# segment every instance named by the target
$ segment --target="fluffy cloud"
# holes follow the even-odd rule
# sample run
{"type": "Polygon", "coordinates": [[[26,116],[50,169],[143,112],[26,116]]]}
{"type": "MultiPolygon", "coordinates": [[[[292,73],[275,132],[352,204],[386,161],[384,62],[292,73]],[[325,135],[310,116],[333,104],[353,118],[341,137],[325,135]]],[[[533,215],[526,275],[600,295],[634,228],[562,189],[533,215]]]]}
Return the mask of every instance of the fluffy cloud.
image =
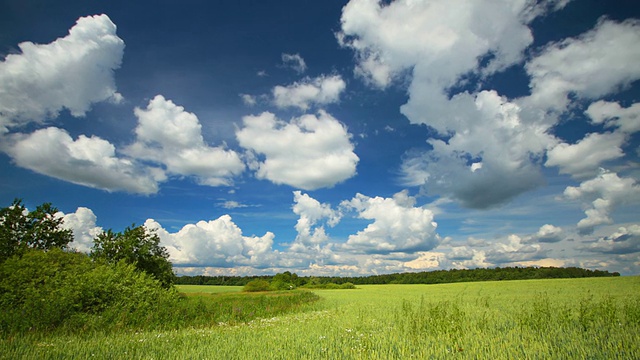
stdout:
{"type": "Polygon", "coordinates": [[[328,237],[325,232],[324,226],[316,226],[316,224],[326,219],[326,223],[330,226],[334,226],[340,221],[341,215],[338,211],[331,209],[330,204],[322,204],[310,196],[299,191],[293,191],[294,199],[293,212],[300,216],[294,228],[298,233],[295,241],[306,246],[318,244],[328,241],[328,237]]]}
{"type": "Polygon", "coordinates": [[[295,71],[299,74],[305,73],[307,66],[303,58],[298,54],[292,54],[282,53],[282,61],[285,67],[289,67],[295,71]]]}
{"type": "Polygon", "coordinates": [[[353,0],[342,10],[342,30],[338,37],[341,44],[356,51],[358,62],[356,72],[380,87],[385,87],[397,76],[410,75],[409,100],[400,110],[412,124],[427,124],[442,136],[438,139],[430,139],[433,150],[424,154],[412,154],[405,158],[401,169],[406,184],[423,185],[426,193],[456,198],[467,207],[484,208],[503,203],[523,192],[539,186],[542,182],[538,161],[549,147],[557,141],[548,133],[549,125],[522,119],[520,106],[494,91],[482,91],[476,94],[452,91],[471,73],[484,78],[523,60],[523,51],[534,41],[527,23],[547,11],[562,8],[567,2],[547,2],[536,5],[526,2],[497,1],[493,2],[460,1],[453,4],[448,1],[419,2],[402,0],[386,5],[373,0],[353,0]]]}
{"type": "Polygon", "coordinates": [[[49,176],[77,184],[109,191],[125,191],[133,193],[149,194],[158,192],[158,182],[165,180],[164,172],[159,169],[141,166],[132,159],[117,157],[114,145],[97,136],[88,137],[81,134],[75,141],[65,130],[53,127],[38,130],[31,134],[12,134],[7,142],[3,144],[3,149],[12,159],[16,165],[49,176]]]}
{"type": "Polygon", "coordinates": [[[313,79],[306,78],[300,82],[296,82],[287,86],[277,86],[273,88],[272,93],[275,105],[280,108],[295,107],[303,110],[307,110],[313,105],[323,105],[338,102],[340,95],[346,88],[346,84],[339,74],[332,76],[321,76],[313,79]]]}
{"type": "Polygon", "coordinates": [[[78,207],[74,213],[65,214],[61,212],[56,213],[55,215],[63,219],[62,228],[73,230],[74,241],[69,244],[70,247],[82,252],[89,252],[93,246],[93,241],[97,236],[103,232],[102,227],[97,226],[96,223],[97,218],[91,209],[84,207],[78,207]]]}
{"type": "Polygon", "coordinates": [[[144,225],[147,229],[156,231],[161,240],[161,244],[166,247],[172,262],[178,266],[212,266],[225,268],[240,265],[259,267],[264,265],[265,260],[272,251],[273,242],[275,235],[269,231],[261,237],[253,236],[243,236],[240,228],[234,223],[229,215],[223,215],[217,219],[209,221],[199,221],[198,223],[185,225],[182,229],[175,233],[170,233],[162,227],[159,223],[152,219],[148,219],[144,225]]]}
{"type": "Polygon", "coordinates": [[[584,249],[593,252],[607,254],[625,254],[640,253],[640,225],[632,225],[628,227],[621,227],[609,236],[602,237],[590,244],[584,247],[584,249]]]}
{"type": "Polygon", "coordinates": [[[605,170],[601,170],[600,174],[595,178],[583,182],[577,187],[570,186],[565,189],[564,196],[571,200],[580,200],[587,204],[586,217],[578,222],[577,226],[579,231],[584,234],[592,232],[595,226],[614,223],[610,216],[612,211],[616,208],[623,205],[637,204],[640,200],[640,187],[633,178],[620,178],[617,174],[605,170]]]}
{"type": "Polygon", "coordinates": [[[576,38],[570,38],[548,46],[535,58],[526,64],[526,69],[531,77],[531,96],[526,102],[538,108],[564,111],[569,101],[568,95],[572,93],[582,98],[593,99],[609,94],[629,85],[640,77],[640,64],[637,60],[640,56],[640,49],[637,45],[640,41],[640,20],[636,19],[627,20],[621,23],[602,18],[594,29],[576,38]]]}
{"type": "Polygon", "coordinates": [[[374,221],[364,229],[349,237],[345,245],[345,249],[353,249],[369,253],[411,252],[432,250],[439,243],[440,239],[436,232],[437,225],[433,220],[433,214],[430,210],[414,206],[416,200],[403,191],[390,198],[376,197],[372,198],[358,193],[353,199],[342,202],[341,206],[346,209],[351,209],[357,211],[360,218],[374,221]]]}
{"type": "Polygon", "coordinates": [[[119,101],[122,97],[116,90],[113,71],[120,67],[125,43],[116,34],[116,27],[106,15],[79,18],[76,25],[71,28],[68,35],[45,45],[24,42],[19,45],[21,53],[8,55],[0,65],[0,129],[0,133],[7,132],[9,128],[32,121],[41,122],[49,118],[56,117],[61,109],[68,109],[73,116],[80,117],[89,111],[92,103],[108,100],[119,101]]]}
{"type": "Polygon", "coordinates": [[[541,226],[539,230],[536,234],[531,237],[538,242],[549,243],[553,243],[561,241],[563,239],[564,235],[562,228],[554,226],[555,225],[546,224],[541,226]]]}
{"type": "Polygon", "coordinates": [[[591,104],[585,112],[591,119],[594,124],[603,124],[607,127],[611,127],[618,128],[620,132],[627,134],[636,133],[634,132],[640,131],[640,103],[636,103],[627,108],[621,107],[619,103],[605,101],[601,100],[591,104]]]}
{"type": "Polygon", "coordinates": [[[236,152],[219,147],[211,147],[205,144],[201,131],[201,125],[196,115],[185,111],[183,107],[175,105],[172,101],[165,99],[162,95],[158,95],[150,101],[146,109],[135,108],[135,114],[138,118],[138,125],[135,130],[137,137],[136,142],[128,147],[125,152],[131,156],[141,159],[164,165],[170,174],[182,176],[195,176],[200,184],[213,186],[230,185],[232,177],[243,172],[245,166],[236,152]]]}
{"type": "Polygon", "coordinates": [[[455,96],[448,102],[458,115],[451,118],[447,128],[454,134],[446,141],[435,139],[427,140],[433,148],[430,152],[409,154],[403,161],[401,170],[406,183],[412,185],[425,185],[424,190],[430,194],[447,196],[457,199],[465,206],[473,208],[486,208],[506,202],[519,194],[542,184],[542,176],[540,172],[538,162],[546,150],[556,142],[553,136],[548,135],[546,126],[528,123],[520,117],[520,107],[493,91],[483,91],[474,96],[466,93],[455,96]]]}
{"type": "MultiPolygon", "coordinates": [[[[491,54],[491,58],[481,71],[487,75],[522,60],[523,50],[533,42],[533,36],[524,22],[525,14],[533,9],[526,2],[498,1],[481,3],[473,0],[451,2],[446,0],[423,2],[400,0],[387,4],[374,0],[352,0],[343,9],[341,20],[342,28],[338,38],[342,45],[356,50],[358,62],[355,72],[378,86],[384,87],[405,70],[413,69],[414,74],[413,85],[428,86],[426,80],[439,90],[453,86],[461,75],[478,69],[483,56],[491,54]]],[[[413,106],[413,95],[408,106],[413,106]]]]}
{"type": "Polygon", "coordinates": [[[267,179],[277,184],[285,184],[305,190],[312,190],[325,187],[330,187],[355,175],[358,156],[353,152],[354,146],[350,141],[351,137],[344,125],[324,111],[320,111],[317,116],[308,114],[287,122],[277,119],[274,114],[266,112],[256,116],[247,116],[243,118],[244,127],[235,133],[241,146],[265,157],[264,161],[258,161],[253,165],[257,170],[257,178],[267,179]]]}
{"type": "Polygon", "coordinates": [[[624,154],[621,147],[625,141],[625,135],[619,132],[611,133],[591,133],[577,143],[572,145],[565,143],[560,143],[547,152],[547,160],[544,166],[558,166],[562,174],[570,174],[572,177],[580,179],[591,178],[598,174],[598,170],[603,163],[610,160],[621,158],[624,154]]]}

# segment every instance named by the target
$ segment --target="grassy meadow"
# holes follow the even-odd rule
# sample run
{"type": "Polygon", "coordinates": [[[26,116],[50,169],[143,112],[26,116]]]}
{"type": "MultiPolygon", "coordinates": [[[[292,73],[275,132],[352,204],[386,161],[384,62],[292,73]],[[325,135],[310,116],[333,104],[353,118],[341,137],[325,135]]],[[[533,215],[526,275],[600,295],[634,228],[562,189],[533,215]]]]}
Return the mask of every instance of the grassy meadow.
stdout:
{"type": "MultiPolygon", "coordinates": [[[[45,336],[27,335],[0,339],[0,359],[57,359],[61,358],[96,359],[412,359],[640,359],[640,277],[629,277],[484,282],[431,285],[365,285],[353,290],[312,290],[322,299],[273,316],[197,325],[176,330],[133,331],[104,334],[98,332],[45,336]]],[[[241,298],[240,287],[183,286],[179,290],[202,301],[241,298]]]]}

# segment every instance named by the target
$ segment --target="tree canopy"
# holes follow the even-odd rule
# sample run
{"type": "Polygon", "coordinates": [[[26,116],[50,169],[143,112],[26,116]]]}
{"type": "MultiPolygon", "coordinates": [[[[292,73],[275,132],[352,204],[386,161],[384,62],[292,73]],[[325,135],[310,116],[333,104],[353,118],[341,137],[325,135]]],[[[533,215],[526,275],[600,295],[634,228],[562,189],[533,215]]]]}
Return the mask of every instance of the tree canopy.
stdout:
{"type": "Polygon", "coordinates": [[[16,199],[10,206],[0,209],[0,263],[15,255],[20,255],[30,248],[44,250],[49,250],[53,248],[66,248],[69,243],[73,241],[73,234],[71,230],[62,228],[63,219],[54,215],[59,211],[49,203],[45,203],[39,206],[33,211],[28,211],[20,199],[16,199]]]}
{"type": "Polygon", "coordinates": [[[90,254],[93,259],[105,261],[109,263],[116,263],[120,261],[134,265],[138,270],[143,271],[154,277],[165,287],[170,287],[175,281],[175,275],[172,270],[172,263],[168,260],[169,255],[166,249],[160,245],[160,238],[156,233],[147,229],[143,226],[137,226],[133,225],[128,227],[122,232],[113,232],[111,229],[100,234],[94,241],[94,245],[90,254]]]}

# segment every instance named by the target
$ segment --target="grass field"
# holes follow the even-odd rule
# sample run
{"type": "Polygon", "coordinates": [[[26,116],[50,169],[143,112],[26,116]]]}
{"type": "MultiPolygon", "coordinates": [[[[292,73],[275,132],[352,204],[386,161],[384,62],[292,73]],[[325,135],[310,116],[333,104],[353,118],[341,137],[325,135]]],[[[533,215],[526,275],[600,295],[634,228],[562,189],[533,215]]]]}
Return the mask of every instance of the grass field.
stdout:
{"type": "MultiPolygon", "coordinates": [[[[314,290],[323,300],[301,308],[300,312],[255,320],[179,330],[108,334],[85,334],[39,338],[29,336],[4,339],[0,342],[0,358],[13,359],[105,358],[112,359],[437,359],[640,359],[640,277],[513,281],[430,285],[378,285],[360,286],[354,290],[314,290]]],[[[239,290],[217,287],[180,287],[181,291],[197,293],[239,290]]]]}

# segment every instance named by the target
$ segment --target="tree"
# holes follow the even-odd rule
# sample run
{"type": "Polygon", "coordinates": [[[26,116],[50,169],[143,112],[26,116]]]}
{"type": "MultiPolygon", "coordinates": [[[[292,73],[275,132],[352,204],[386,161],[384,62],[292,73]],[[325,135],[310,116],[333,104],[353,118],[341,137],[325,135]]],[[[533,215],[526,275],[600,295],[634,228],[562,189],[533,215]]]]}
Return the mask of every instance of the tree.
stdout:
{"type": "Polygon", "coordinates": [[[160,238],[155,232],[149,231],[142,225],[137,227],[134,225],[128,227],[121,233],[115,233],[111,229],[99,235],[94,241],[94,245],[90,254],[93,259],[110,263],[115,263],[123,261],[129,264],[133,264],[138,270],[148,273],[156,279],[166,288],[170,287],[174,284],[176,277],[172,270],[172,264],[168,259],[169,255],[166,249],[160,245],[160,238]]]}
{"type": "Polygon", "coordinates": [[[49,250],[53,248],[59,248],[64,249],[69,243],[73,241],[73,234],[71,229],[62,229],[63,219],[54,215],[59,211],[49,203],[45,203],[39,206],[33,211],[29,212],[22,203],[21,199],[15,199],[11,206],[0,209],[0,262],[4,261],[10,257],[16,255],[21,255],[29,248],[44,250],[49,250]]]}

